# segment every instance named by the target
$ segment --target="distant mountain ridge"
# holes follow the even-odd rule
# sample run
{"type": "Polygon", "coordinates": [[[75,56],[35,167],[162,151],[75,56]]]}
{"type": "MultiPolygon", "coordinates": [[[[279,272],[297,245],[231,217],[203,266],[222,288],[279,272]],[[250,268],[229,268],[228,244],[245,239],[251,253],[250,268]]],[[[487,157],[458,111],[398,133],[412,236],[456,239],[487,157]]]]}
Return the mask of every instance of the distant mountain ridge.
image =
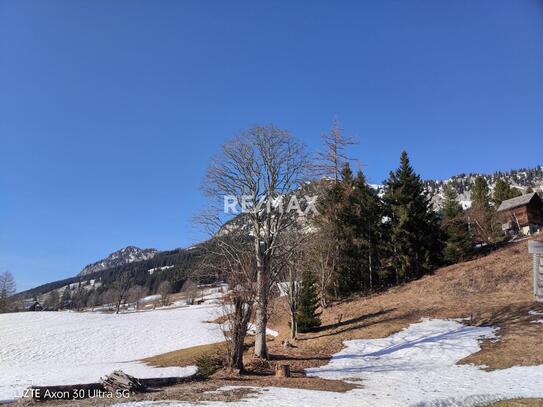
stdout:
{"type": "Polygon", "coordinates": [[[88,265],[77,275],[83,276],[126,264],[150,259],[160,252],[154,248],[143,249],[133,246],[129,246],[112,253],[107,257],[94,263],[88,265]]]}

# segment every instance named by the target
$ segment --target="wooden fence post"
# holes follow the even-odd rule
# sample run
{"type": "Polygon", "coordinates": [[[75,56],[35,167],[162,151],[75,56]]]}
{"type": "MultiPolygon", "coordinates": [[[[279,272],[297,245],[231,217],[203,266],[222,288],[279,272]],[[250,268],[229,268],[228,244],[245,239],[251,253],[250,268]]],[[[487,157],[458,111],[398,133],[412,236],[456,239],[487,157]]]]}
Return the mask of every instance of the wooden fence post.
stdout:
{"type": "Polygon", "coordinates": [[[533,290],[536,301],[543,302],[543,267],[542,263],[543,247],[543,241],[533,240],[529,242],[528,249],[529,253],[533,254],[533,290]]]}

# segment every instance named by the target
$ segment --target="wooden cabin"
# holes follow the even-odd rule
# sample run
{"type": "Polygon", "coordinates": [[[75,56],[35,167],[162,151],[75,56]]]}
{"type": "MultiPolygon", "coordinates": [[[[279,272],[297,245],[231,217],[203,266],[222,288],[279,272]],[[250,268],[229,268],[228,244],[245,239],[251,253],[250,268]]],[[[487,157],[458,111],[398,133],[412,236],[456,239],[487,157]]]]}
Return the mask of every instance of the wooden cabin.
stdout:
{"type": "Polygon", "coordinates": [[[538,232],[543,229],[543,200],[539,194],[535,192],[534,193],[526,194],[518,197],[503,201],[499,207],[498,212],[502,224],[502,228],[506,234],[511,235],[519,234],[528,235],[538,232]]]}
{"type": "Polygon", "coordinates": [[[27,299],[23,300],[23,309],[26,311],[42,311],[43,309],[42,305],[35,299],[27,299]]]}

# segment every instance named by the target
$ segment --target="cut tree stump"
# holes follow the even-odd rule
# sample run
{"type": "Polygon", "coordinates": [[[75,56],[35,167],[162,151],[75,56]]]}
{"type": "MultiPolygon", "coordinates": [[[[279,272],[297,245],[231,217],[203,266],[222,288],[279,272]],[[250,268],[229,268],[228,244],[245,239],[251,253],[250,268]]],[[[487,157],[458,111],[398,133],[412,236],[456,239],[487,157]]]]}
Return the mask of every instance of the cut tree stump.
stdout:
{"type": "Polygon", "coordinates": [[[100,379],[100,383],[104,388],[106,390],[110,392],[114,392],[118,390],[127,390],[131,392],[138,392],[145,391],[146,386],[141,383],[140,380],[123,372],[123,371],[118,370],[103,378],[100,379]]]}
{"type": "Polygon", "coordinates": [[[290,377],[291,375],[290,369],[290,365],[286,364],[279,364],[281,365],[276,365],[275,372],[275,376],[278,377],[290,377]]]}

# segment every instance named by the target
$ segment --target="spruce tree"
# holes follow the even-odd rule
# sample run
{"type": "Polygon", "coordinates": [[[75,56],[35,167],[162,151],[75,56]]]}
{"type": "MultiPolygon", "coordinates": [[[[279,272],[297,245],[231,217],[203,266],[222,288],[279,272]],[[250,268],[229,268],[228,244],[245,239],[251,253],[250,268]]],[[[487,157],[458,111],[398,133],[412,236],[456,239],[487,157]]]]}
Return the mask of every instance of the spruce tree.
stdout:
{"type": "Polygon", "coordinates": [[[441,235],[437,214],[432,210],[429,197],[420,178],[411,167],[407,153],[403,151],[401,156],[399,169],[390,173],[389,178],[386,182],[384,199],[385,207],[385,214],[388,219],[387,229],[388,233],[388,266],[394,274],[396,283],[404,282],[410,279],[419,277],[432,270],[440,262],[442,248],[441,235]]]}
{"type": "Polygon", "coordinates": [[[325,227],[333,241],[335,246],[331,276],[328,294],[338,298],[343,298],[361,290],[371,290],[377,282],[380,262],[380,245],[382,212],[379,198],[376,193],[367,183],[363,173],[359,172],[355,179],[348,163],[344,163],[339,179],[333,182],[319,208],[321,215],[318,221],[323,228],[325,227]]]}
{"type": "Polygon", "coordinates": [[[310,270],[307,269],[303,272],[302,277],[296,317],[298,330],[300,332],[307,332],[316,327],[320,326],[321,324],[319,308],[319,298],[316,278],[310,270]]]}
{"type": "Polygon", "coordinates": [[[490,203],[489,195],[490,193],[489,188],[486,180],[481,176],[475,177],[475,179],[472,191],[472,206],[482,208],[490,208],[490,203]]]}
{"type": "Polygon", "coordinates": [[[514,198],[520,196],[524,195],[523,194],[521,190],[521,189],[515,187],[511,187],[510,190],[509,199],[514,198]]]}
{"type": "Polygon", "coordinates": [[[442,208],[442,213],[444,218],[454,218],[459,215],[462,211],[462,207],[458,201],[458,194],[453,186],[451,182],[445,184],[443,191],[444,197],[442,208]]]}
{"type": "Polygon", "coordinates": [[[358,267],[360,271],[361,287],[364,291],[369,291],[373,290],[377,282],[380,262],[380,250],[381,226],[382,212],[379,198],[375,190],[368,185],[362,171],[359,171],[354,181],[354,187],[353,192],[354,196],[355,212],[353,219],[355,222],[354,228],[355,232],[355,242],[357,249],[357,253],[358,267]]]}
{"type": "Polygon", "coordinates": [[[331,243],[330,246],[329,260],[327,265],[331,268],[327,272],[330,276],[330,283],[325,287],[328,291],[322,295],[337,296],[337,285],[336,283],[338,272],[339,243],[340,235],[339,209],[342,202],[342,188],[339,179],[332,182],[323,199],[319,201],[319,205],[318,210],[320,215],[317,220],[320,228],[327,231],[331,243]]]}
{"type": "Polygon", "coordinates": [[[444,260],[448,263],[454,263],[464,259],[469,256],[473,247],[473,240],[471,237],[468,224],[462,208],[458,200],[458,194],[450,182],[444,186],[444,197],[442,213],[442,227],[445,237],[445,243],[443,251],[444,260]]]}
{"type": "Polygon", "coordinates": [[[336,262],[336,272],[334,278],[334,283],[335,295],[338,297],[344,297],[349,295],[354,292],[359,291],[361,287],[360,268],[358,260],[358,254],[356,242],[356,228],[357,224],[356,213],[353,175],[348,163],[345,163],[342,170],[340,184],[340,200],[337,207],[337,238],[338,250],[336,262]]]}
{"type": "Polygon", "coordinates": [[[504,201],[511,198],[512,191],[510,185],[503,179],[499,179],[496,183],[494,188],[493,197],[494,206],[498,207],[504,201]]]}

